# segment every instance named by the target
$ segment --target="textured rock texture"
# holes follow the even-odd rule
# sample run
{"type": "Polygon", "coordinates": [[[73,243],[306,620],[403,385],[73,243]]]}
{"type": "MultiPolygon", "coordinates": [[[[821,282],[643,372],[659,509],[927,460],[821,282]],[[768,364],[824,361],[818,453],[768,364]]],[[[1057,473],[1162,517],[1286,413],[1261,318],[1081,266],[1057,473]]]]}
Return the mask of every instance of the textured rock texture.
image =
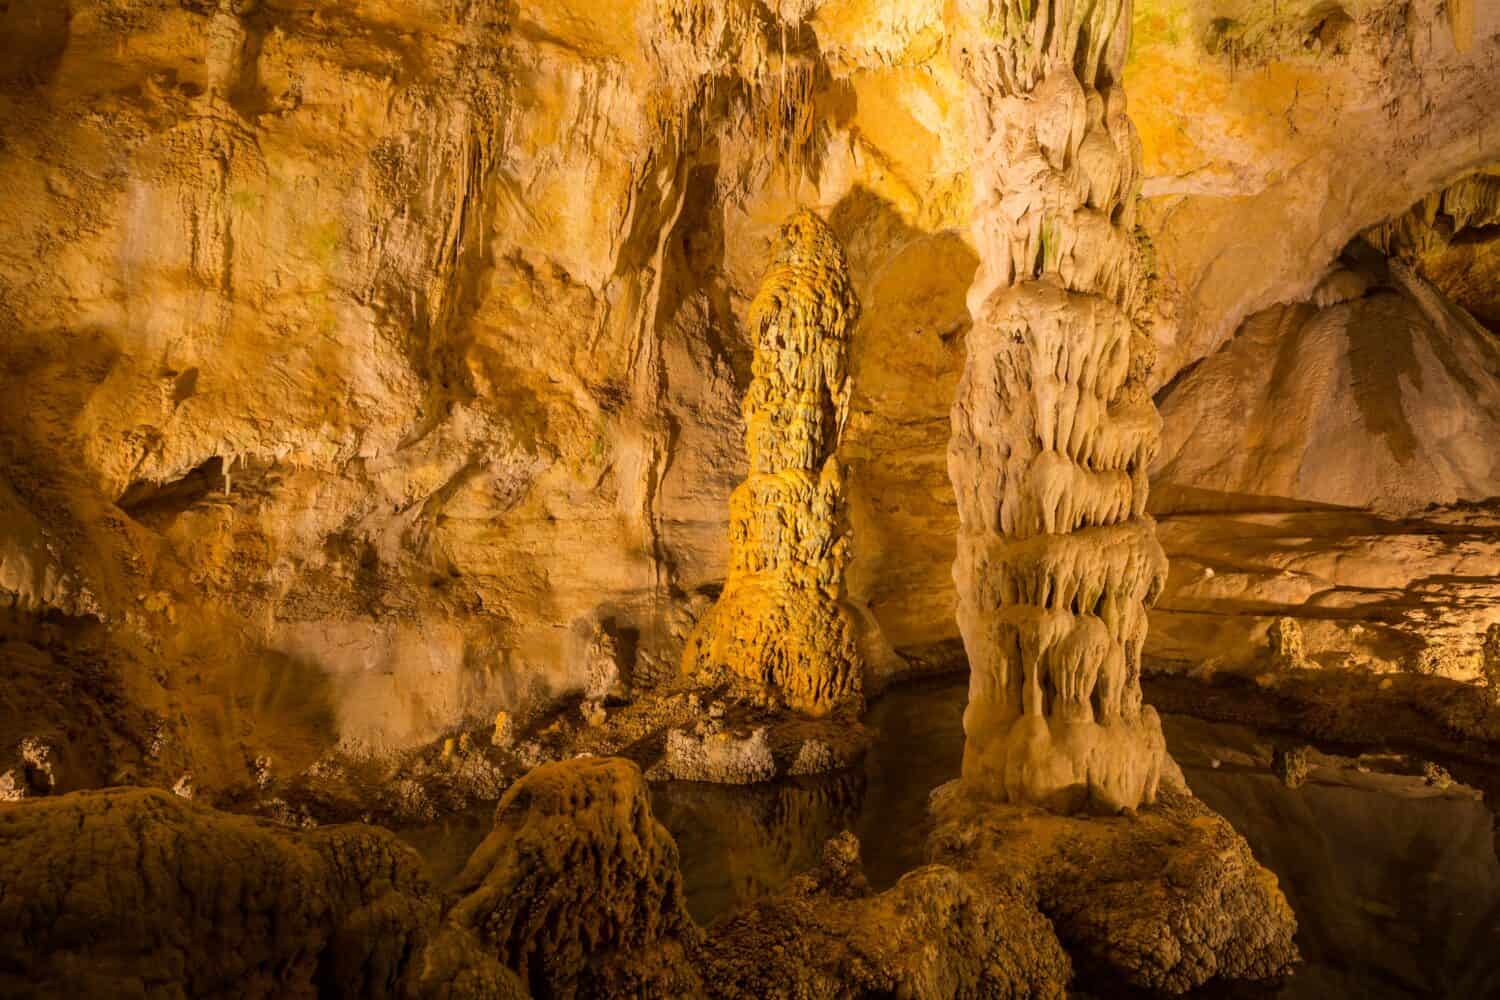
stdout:
{"type": "Polygon", "coordinates": [[[713,994],[729,998],[855,997],[889,995],[935,1000],[959,997],[1040,998],[1063,997],[1073,969],[1045,918],[1021,898],[992,895],[948,868],[933,865],[915,870],[886,892],[871,896],[859,866],[859,842],[846,832],[827,843],[821,865],[795,879],[783,894],[733,914],[710,930],[705,980],[722,985],[713,994]]]}
{"type": "Polygon", "coordinates": [[[1500,174],[1494,167],[1465,177],[1441,190],[1430,193],[1407,212],[1365,233],[1365,239],[1382,251],[1409,264],[1440,291],[1490,330],[1500,330],[1500,297],[1496,291],[1496,279],[1500,274],[1500,174]]]}
{"type": "Polygon", "coordinates": [[[854,997],[882,993],[922,998],[1063,996],[1073,973],[1067,947],[1087,971],[1152,988],[1181,991],[1218,977],[1274,976],[1292,959],[1290,914],[1274,883],[1224,822],[1178,791],[1139,817],[1081,820],[946,796],[933,849],[948,864],[918,868],[884,893],[871,893],[852,834],[831,836],[819,864],[767,898],[746,905],[703,932],[684,909],[676,844],[654,817],[640,770],[623,759],[581,758],[539,767],[513,787],[496,810],[492,829],[439,899],[414,853],[385,832],[349,827],[297,833],[210,810],[158,791],[87,792],[0,808],[7,863],[0,913],[9,942],[0,977],[9,994],[173,992],[185,995],[492,997],[531,996],[854,997]]]}
{"type": "Polygon", "coordinates": [[[1187,488],[1179,503],[1191,505],[1194,491],[1220,494],[1223,505],[1243,509],[1280,501],[1298,505],[1365,509],[1387,515],[1415,514],[1428,507],[1500,496],[1500,465],[1488,443],[1500,437],[1500,339],[1401,262],[1375,258],[1366,264],[1351,259],[1324,283],[1349,275],[1361,290],[1330,301],[1276,307],[1252,318],[1227,346],[1185,375],[1162,400],[1168,428],[1153,479],[1172,503],[1174,489],[1187,488]]]}
{"type": "Polygon", "coordinates": [[[779,233],[767,274],[749,312],[748,327],[754,344],[753,378],[743,406],[750,474],[730,497],[730,562],[723,592],[685,644],[683,667],[688,676],[713,679],[725,672],[748,683],[753,693],[778,699],[801,711],[824,715],[840,705],[861,705],[864,665],[857,647],[854,618],[844,604],[844,568],[849,556],[845,531],[843,471],[837,452],[847,418],[851,389],[847,366],[847,341],[860,315],[843,250],[825,222],[808,211],[793,218],[779,233]]]}
{"type": "Polygon", "coordinates": [[[542,767],[514,788],[497,813],[496,829],[453,886],[449,923],[471,928],[542,995],[625,995],[743,997],[850,997],[887,994],[925,998],[1063,996],[1073,973],[1066,947],[1090,976],[1179,993],[1218,978],[1272,978],[1295,961],[1294,920],[1275,882],[1226,823],[1175,786],[1159,807],[1129,818],[1074,819],[1023,807],[976,804],[964,795],[945,796],[932,849],[943,864],[918,868],[885,892],[872,894],[861,867],[858,840],[846,832],[828,840],[820,863],[775,894],[744,905],[700,932],[681,908],[675,846],[651,816],[638,771],[623,761],[585,759],[542,767]],[[534,953],[521,929],[528,927],[549,944],[534,953]]]}
{"type": "Polygon", "coordinates": [[[1500,513],[1489,498],[1500,496],[1500,465],[1489,442],[1500,438],[1500,340],[1410,266],[1357,246],[1320,286],[1343,289],[1316,302],[1277,307],[1252,317],[1234,339],[1175,383],[1161,401],[1168,432],[1153,476],[1161,536],[1173,569],[1155,615],[1147,652],[1156,663],[1255,673],[1314,667],[1417,672],[1473,682],[1481,676],[1483,636],[1500,618],[1500,589],[1494,581],[1500,513]],[[1296,624],[1302,656],[1280,654],[1273,624],[1282,617],[1296,624]]]}
{"type": "Polygon", "coordinates": [[[9,996],[110,995],[222,997],[405,996],[521,996],[513,977],[480,952],[468,951],[463,976],[490,989],[466,992],[442,974],[437,951],[426,961],[428,944],[436,942],[444,952],[465,951],[465,942],[438,933],[439,902],[416,854],[386,832],[346,826],[302,834],[208,810],[161,791],[113,789],[0,808],[0,942],[0,988],[9,996]]]}
{"type": "Polygon", "coordinates": [[[1129,817],[1081,819],[1050,814],[1024,806],[978,804],[948,785],[934,795],[938,824],[932,840],[933,857],[982,883],[1015,887],[1047,916],[1078,965],[1084,982],[1117,983],[1172,993],[1186,992],[1216,979],[1273,979],[1291,970],[1299,955],[1293,940],[1297,922],[1273,875],[1259,864],[1234,828],[1188,793],[1179,776],[1165,783],[1157,806],[1129,817]]]}
{"type": "Polygon", "coordinates": [[[626,761],[583,759],[541,767],[517,785],[497,809],[495,829],[450,888],[449,925],[467,928],[523,975],[536,996],[769,997],[856,997],[891,993],[931,1000],[948,997],[1061,997],[1072,969],[1047,921],[1021,897],[991,892],[942,867],[922,868],[885,893],[871,894],[860,865],[858,840],[846,832],[829,840],[820,863],[776,894],[740,909],[704,933],[682,909],[676,845],[653,818],[640,773],[626,761]]]}
{"type": "MultiPolygon", "coordinates": [[[[190,769],[201,794],[230,800],[265,774],[294,775],[341,752],[385,758],[586,687],[588,627],[601,622],[620,640],[620,668],[639,687],[676,674],[697,605],[728,576],[728,496],[746,476],[740,403],[754,376],[747,317],[776,228],[798,207],[815,208],[845,246],[853,291],[867,307],[848,344],[847,509],[858,553],[846,576],[871,691],[908,665],[892,651],[956,638],[952,576],[958,515],[945,464],[950,409],[964,361],[979,243],[971,237],[974,143],[949,6],[938,0],[824,0],[818,3],[519,0],[216,3],[157,0],[11,0],[0,13],[0,170],[9,208],[0,222],[0,586],[23,611],[28,662],[56,664],[83,711],[55,752],[61,786],[97,784],[117,770],[169,787],[190,769]],[[68,616],[68,626],[46,634],[37,615],[68,616]],[[99,730],[86,720],[110,712],[123,726],[99,730]]],[[[1140,312],[1160,350],[1153,388],[1224,343],[1251,313],[1310,295],[1348,239],[1500,156],[1494,112],[1500,9],[1449,0],[1349,0],[1339,7],[1274,0],[1140,0],[1123,75],[1143,141],[1149,286],[1140,312]]],[[[1418,271],[1474,310],[1433,264],[1418,271]]],[[[52,687],[27,684],[17,703],[48,702],[52,687]]],[[[1483,257],[1470,229],[1449,250],[1483,257]]],[[[23,726],[0,733],[7,748],[37,734],[23,726]]]]}
{"type": "Polygon", "coordinates": [[[1145,151],[1142,218],[1154,245],[1153,337],[1161,350],[1151,384],[1157,388],[1228,341],[1248,317],[1269,307],[1308,297],[1350,240],[1473,170],[1500,160],[1500,133],[1493,128],[1496,54],[1500,49],[1500,8],[1473,0],[1341,0],[1337,3],[1242,0],[1210,5],[1186,0],[1144,0],[1135,4],[1132,46],[1125,76],[1145,151]]]}
{"type": "Polygon", "coordinates": [[[652,815],[645,781],[635,764],[615,758],[583,759],[540,766],[511,788],[496,808],[494,828],[448,890],[457,899],[446,918],[450,924],[470,930],[487,951],[518,973],[536,996],[600,996],[602,969],[621,953],[680,946],[694,940],[697,930],[684,907],[676,843],[652,815]]]}
{"type": "Polygon", "coordinates": [[[1154,799],[1165,750],[1154,711],[1142,704],[1139,679],[1148,605],[1160,590],[1167,566],[1146,510],[1147,474],[1161,424],[1145,384],[1152,353],[1130,319],[1139,287],[1133,228],[1140,145],[1127,115],[1120,75],[1130,30],[1125,6],[1045,3],[964,3],[957,57],[970,86],[976,148],[974,236],[982,261],[968,300],[975,320],[954,411],[948,463],[959,503],[958,614],[972,673],[963,781],[975,794],[1066,809],[1135,807],[1154,799]]]}

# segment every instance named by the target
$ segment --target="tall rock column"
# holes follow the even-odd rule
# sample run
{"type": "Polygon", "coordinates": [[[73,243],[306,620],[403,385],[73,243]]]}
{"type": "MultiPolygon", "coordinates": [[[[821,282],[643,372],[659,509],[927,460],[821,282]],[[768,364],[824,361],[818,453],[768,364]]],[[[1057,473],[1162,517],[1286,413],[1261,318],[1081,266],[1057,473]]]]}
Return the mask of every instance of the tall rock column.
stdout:
{"type": "Polygon", "coordinates": [[[969,296],[973,325],[953,413],[948,465],[959,504],[960,529],[955,566],[959,622],[971,666],[963,781],[970,794],[1070,811],[1133,808],[1154,799],[1165,753],[1158,717],[1142,700],[1139,677],[1148,606],[1162,588],[1167,564],[1146,511],[1147,469],[1157,444],[1161,423],[1145,384],[1154,353],[1128,317],[1139,283],[1132,235],[1141,154],[1120,81],[1130,22],[1130,0],[958,0],[953,55],[968,84],[975,152],[973,233],[982,262],[969,296]]]}
{"type": "Polygon", "coordinates": [[[828,227],[814,214],[803,211],[781,228],[768,272],[749,311],[749,328],[754,341],[753,380],[743,404],[750,472],[730,498],[730,561],[725,587],[716,605],[698,622],[684,653],[684,673],[705,679],[727,676],[750,684],[755,694],[769,694],[802,711],[820,715],[861,697],[863,671],[850,612],[841,601],[848,544],[842,527],[844,500],[842,472],[835,453],[844,429],[850,395],[845,348],[860,311],[842,248],[828,227]]]}

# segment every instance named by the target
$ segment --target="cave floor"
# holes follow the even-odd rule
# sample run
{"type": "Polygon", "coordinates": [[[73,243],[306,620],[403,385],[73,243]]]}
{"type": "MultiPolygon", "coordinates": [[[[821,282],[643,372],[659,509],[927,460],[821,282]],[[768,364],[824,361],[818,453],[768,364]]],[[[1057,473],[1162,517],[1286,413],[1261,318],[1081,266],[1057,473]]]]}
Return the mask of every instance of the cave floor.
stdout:
{"type": "MultiPolygon", "coordinates": [[[[1231,822],[1261,861],[1275,873],[1300,922],[1297,940],[1305,961],[1281,985],[1208,987],[1200,995],[1298,998],[1345,997],[1500,996],[1500,825],[1484,795],[1469,785],[1432,776],[1427,757],[1330,743],[1307,749],[1310,768],[1303,784],[1291,788],[1272,772],[1274,750],[1305,745],[1300,737],[1171,711],[1162,716],[1168,744],[1195,795],[1231,822]]],[[[894,688],[874,704],[866,720],[874,741],[862,767],[839,774],[748,786],[659,781],[653,785],[653,810],[678,843],[689,909],[699,922],[710,923],[741,902],[771,894],[817,861],[823,842],[846,828],[857,833],[870,883],[881,890],[926,862],[930,792],[959,773],[966,680],[958,675],[894,688]]],[[[490,826],[488,804],[401,834],[423,853],[440,884],[453,877],[490,826]]],[[[1474,768],[1453,760],[1454,772],[1465,776],[1474,768]]]]}

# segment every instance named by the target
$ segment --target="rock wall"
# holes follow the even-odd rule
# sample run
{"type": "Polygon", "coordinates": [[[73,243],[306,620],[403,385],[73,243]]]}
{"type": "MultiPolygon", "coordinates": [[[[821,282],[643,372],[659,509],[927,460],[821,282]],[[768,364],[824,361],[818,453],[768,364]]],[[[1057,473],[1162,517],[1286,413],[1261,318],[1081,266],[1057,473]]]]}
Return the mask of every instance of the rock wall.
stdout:
{"type": "Polygon", "coordinates": [[[1492,92],[1500,39],[1500,9],[1492,4],[1443,0],[1232,0],[1208,5],[1185,0],[1143,0],[1135,4],[1133,42],[1125,76],[1145,151],[1142,221],[1151,235],[1158,287],[1153,295],[1151,330],[1161,352],[1151,383],[1156,389],[1230,339],[1248,317],[1270,306],[1307,298],[1350,240],[1474,169],[1500,159],[1500,133],[1494,129],[1492,92]]]}
{"type": "Polygon", "coordinates": [[[1493,166],[1428,195],[1403,214],[1366,232],[1365,239],[1380,250],[1411,265],[1427,280],[1491,331],[1500,330],[1500,298],[1496,292],[1496,278],[1500,273],[1500,187],[1500,175],[1493,166]]]}
{"type": "Polygon", "coordinates": [[[1396,517],[1419,514],[1426,507],[1500,496],[1500,463],[1489,443],[1500,435],[1500,339],[1399,261],[1369,260],[1337,267],[1321,285],[1320,301],[1276,307],[1252,318],[1223,350],[1202,362],[1163,395],[1161,404],[1166,423],[1161,455],[1153,470],[1164,508],[1220,505],[1245,510],[1285,504],[1361,509],[1396,517]]]}
{"type": "MultiPolygon", "coordinates": [[[[964,301],[980,259],[970,229],[975,148],[947,5],[939,0],[825,0],[819,3],[537,0],[179,3],[163,0],[12,0],[0,14],[0,174],[8,200],[0,231],[0,581],[22,617],[5,635],[28,677],[67,678],[18,690],[0,744],[44,737],[56,744],[59,788],[105,781],[115,771],[171,786],[189,769],[205,794],[244,790],[262,773],[296,774],[337,751],[387,756],[584,687],[588,636],[601,623],[621,638],[625,672],[649,680],[675,674],[693,613],[728,574],[727,498],[746,473],[739,402],[752,381],[747,315],[774,231],[797,206],[815,208],[843,244],[864,316],[848,341],[852,393],[842,449],[854,553],[845,578],[872,690],[908,665],[892,651],[954,639],[956,506],[943,457],[971,319],[964,301]],[[85,711],[64,727],[27,724],[60,684],[85,711]]],[[[1310,292],[1347,240],[1500,153],[1492,120],[1499,13],[1490,4],[1352,0],[1341,7],[1256,0],[1140,0],[1123,73],[1143,140],[1148,286],[1140,307],[1161,354],[1149,384],[1159,386],[1228,338],[1251,312],[1310,292]]]]}
{"type": "Polygon", "coordinates": [[[1325,279],[1314,302],[1272,308],[1251,318],[1235,338],[1173,385],[1161,402],[1168,424],[1152,502],[1173,568],[1154,620],[1147,652],[1159,666],[1274,674],[1291,667],[1418,672],[1473,683],[1481,677],[1483,635],[1500,617],[1500,590],[1493,578],[1499,521],[1500,463],[1487,443],[1500,437],[1500,340],[1401,261],[1386,260],[1367,248],[1350,256],[1325,279]],[[1275,657],[1269,630],[1279,617],[1291,623],[1306,652],[1297,663],[1275,657]]]}

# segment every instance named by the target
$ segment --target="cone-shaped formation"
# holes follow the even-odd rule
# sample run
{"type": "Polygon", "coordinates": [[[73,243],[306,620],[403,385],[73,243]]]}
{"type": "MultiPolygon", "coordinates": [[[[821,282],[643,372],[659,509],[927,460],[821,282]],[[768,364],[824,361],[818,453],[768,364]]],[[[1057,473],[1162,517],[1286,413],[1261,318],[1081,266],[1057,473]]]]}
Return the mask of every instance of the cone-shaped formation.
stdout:
{"type": "Polygon", "coordinates": [[[724,592],[691,635],[684,656],[684,671],[696,677],[729,673],[805,712],[822,715],[841,703],[860,699],[863,675],[851,615],[841,602],[848,543],[842,530],[843,482],[836,452],[846,418],[850,391],[846,362],[847,339],[860,313],[844,254],[831,230],[816,215],[804,211],[781,228],[770,269],[750,310],[749,323],[755,346],[752,383],[743,404],[750,473],[730,499],[730,562],[724,592]]]}
{"type": "Polygon", "coordinates": [[[961,627],[972,668],[964,766],[965,784],[976,794],[1067,810],[1135,807],[1154,798],[1165,750],[1156,713],[1143,705],[1138,675],[1149,605],[1162,586],[1167,563],[1145,510],[1148,469],[1161,424],[1144,381],[1153,354],[1128,317],[1138,286],[1132,234],[1140,155],[1119,78],[1128,39],[1129,4],[1058,0],[960,0],[955,55],[970,87],[976,149],[974,234],[982,262],[968,301],[974,321],[953,416],[948,465],[959,503],[960,533],[955,570],[961,627]]]}

